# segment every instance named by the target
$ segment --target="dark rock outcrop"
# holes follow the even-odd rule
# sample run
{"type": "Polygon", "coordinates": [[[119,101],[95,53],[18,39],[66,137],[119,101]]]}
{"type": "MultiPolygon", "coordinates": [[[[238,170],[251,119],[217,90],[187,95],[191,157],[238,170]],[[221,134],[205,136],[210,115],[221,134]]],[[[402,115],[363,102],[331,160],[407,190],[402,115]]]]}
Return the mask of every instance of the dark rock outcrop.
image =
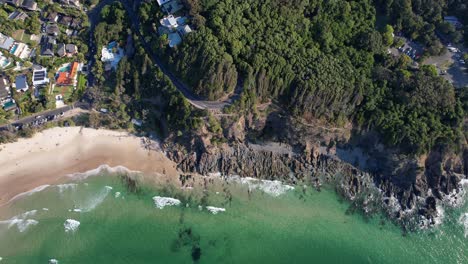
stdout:
{"type": "Polygon", "coordinates": [[[333,151],[324,147],[307,145],[301,148],[294,148],[288,145],[276,143],[271,143],[262,145],[238,143],[231,146],[225,145],[218,147],[208,145],[201,141],[194,140],[186,147],[177,144],[171,143],[165,145],[167,156],[178,164],[178,168],[183,171],[205,175],[219,172],[224,175],[238,175],[242,177],[255,177],[260,179],[281,180],[290,184],[310,184],[318,188],[325,183],[333,184],[337,191],[365,213],[372,213],[383,208],[390,217],[410,228],[415,227],[423,218],[432,224],[437,216],[436,205],[442,201],[446,195],[458,190],[460,180],[466,178],[467,158],[467,153],[461,158],[455,155],[447,155],[440,152],[431,152],[421,167],[420,161],[406,157],[389,155],[385,160],[374,160],[378,165],[379,170],[367,171],[361,170],[335,156],[333,151]]]}

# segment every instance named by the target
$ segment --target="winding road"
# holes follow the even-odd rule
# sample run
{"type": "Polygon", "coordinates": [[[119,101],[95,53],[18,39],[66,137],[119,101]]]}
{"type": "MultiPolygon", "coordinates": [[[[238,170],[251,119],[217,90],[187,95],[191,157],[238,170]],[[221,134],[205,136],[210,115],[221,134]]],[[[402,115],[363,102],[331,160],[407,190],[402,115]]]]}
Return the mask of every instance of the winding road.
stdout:
{"type": "MultiPolygon", "coordinates": [[[[209,101],[203,100],[192,92],[190,88],[178,78],[168,70],[164,64],[152,50],[151,46],[146,41],[143,35],[141,34],[139,17],[136,11],[142,0],[136,0],[131,4],[129,0],[102,0],[92,9],[88,13],[90,25],[90,37],[89,48],[90,52],[88,60],[91,67],[95,62],[94,55],[98,52],[92,33],[99,20],[99,14],[104,6],[117,2],[121,3],[125,9],[131,22],[133,30],[137,35],[143,47],[154,63],[171,81],[174,85],[193,106],[200,109],[215,110],[220,110],[229,105],[239,98],[241,89],[240,85],[235,89],[235,93],[230,96],[226,101],[209,101]]],[[[94,77],[91,72],[89,76],[88,82],[91,87],[94,83],[94,77]]]]}

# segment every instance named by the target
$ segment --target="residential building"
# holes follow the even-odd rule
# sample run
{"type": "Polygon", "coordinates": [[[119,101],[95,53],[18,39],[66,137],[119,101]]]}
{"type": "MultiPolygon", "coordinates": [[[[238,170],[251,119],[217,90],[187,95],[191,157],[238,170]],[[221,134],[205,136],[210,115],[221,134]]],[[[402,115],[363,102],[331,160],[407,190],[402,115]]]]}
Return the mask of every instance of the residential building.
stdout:
{"type": "Polygon", "coordinates": [[[64,5],[69,5],[67,6],[79,8],[81,7],[80,2],[79,0],[60,0],[59,2],[64,5]]]}
{"type": "Polygon", "coordinates": [[[76,45],[72,44],[65,44],[61,43],[58,45],[57,54],[60,57],[68,56],[66,57],[71,57],[77,54],[78,53],[78,49],[76,45]]]}
{"type": "Polygon", "coordinates": [[[47,25],[46,29],[46,33],[49,35],[56,36],[58,36],[60,32],[60,27],[59,29],[58,25],[54,24],[51,24],[47,25]]]}
{"type": "Polygon", "coordinates": [[[65,44],[63,43],[59,43],[57,47],[57,55],[60,57],[64,57],[66,55],[65,44]]]}
{"type": "Polygon", "coordinates": [[[66,44],[65,48],[67,56],[71,56],[70,57],[77,54],[78,52],[78,47],[76,45],[72,44],[66,44]]]}
{"type": "Polygon", "coordinates": [[[27,15],[27,14],[21,11],[16,10],[9,14],[8,18],[11,20],[16,20],[23,21],[30,16],[27,15]]]}
{"type": "Polygon", "coordinates": [[[173,0],[157,0],[158,5],[161,6],[165,4],[170,2],[171,1],[173,0]]]}
{"type": "Polygon", "coordinates": [[[20,92],[24,92],[28,90],[29,88],[27,81],[26,75],[20,75],[16,77],[15,81],[15,85],[16,91],[20,92]]]}
{"type": "Polygon", "coordinates": [[[50,12],[45,19],[50,22],[55,23],[57,22],[59,17],[57,12],[50,12]]]}
{"type": "Polygon", "coordinates": [[[70,24],[70,28],[76,29],[80,29],[81,27],[82,22],[81,19],[77,18],[73,18],[73,19],[70,24]]]}
{"type": "Polygon", "coordinates": [[[19,42],[15,42],[15,43],[11,49],[10,48],[10,53],[17,57],[21,59],[26,59],[30,57],[32,53],[32,52],[28,45],[19,42]]]}
{"type": "Polygon", "coordinates": [[[177,32],[173,33],[168,34],[169,46],[172,48],[178,45],[182,42],[182,40],[180,36],[177,32]]]}
{"type": "Polygon", "coordinates": [[[162,11],[167,13],[170,14],[176,13],[176,12],[180,10],[184,7],[182,3],[178,0],[173,0],[168,2],[167,2],[162,5],[161,7],[162,11]]]}
{"type": "Polygon", "coordinates": [[[63,25],[67,27],[69,27],[71,24],[73,20],[73,18],[69,16],[62,16],[59,20],[59,22],[58,23],[63,25]]]}
{"type": "Polygon", "coordinates": [[[0,50],[0,70],[4,69],[5,68],[11,64],[12,60],[11,60],[5,56],[4,56],[2,52],[0,50]]]}
{"type": "Polygon", "coordinates": [[[463,24],[459,21],[457,17],[453,16],[445,16],[444,19],[444,21],[449,23],[453,25],[454,27],[458,29],[463,27],[463,24]]]}
{"type": "Polygon", "coordinates": [[[101,61],[106,62],[105,69],[107,71],[111,69],[116,69],[119,62],[122,58],[124,55],[124,50],[118,46],[118,43],[114,41],[108,44],[107,47],[103,47],[101,51],[101,61]]]}
{"type": "Polygon", "coordinates": [[[35,11],[37,8],[37,3],[35,1],[31,0],[24,0],[21,6],[22,6],[22,8],[32,11],[35,11]]]}
{"type": "Polygon", "coordinates": [[[56,84],[56,85],[61,86],[63,86],[76,85],[76,81],[77,75],[80,65],[78,62],[73,62],[69,67],[69,71],[63,71],[59,72],[57,77],[56,84]]]}
{"type": "Polygon", "coordinates": [[[176,30],[182,35],[180,36],[183,36],[192,32],[192,30],[189,25],[185,25],[180,27],[176,30]]]}
{"type": "Polygon", "coordinates": [[[173,15],[169,15],[160,20],[161,27],[159,29],[159,35],[168,34],[169,45],[171,48],[179,45],[182,41],[181,37],[193,31],[192,30],[189,25],[186,25],[187,17],[174,17],[173,15]]]}
{"type": "Polygon", "coordinates": [[[50,57],[54,56],[54,45],[56,44],[56,40],[54,37],[50,36],[43,36],[41,42],[41,56],[46,56],[50,57]]]}
{"type": "Polygon", "coordinates": [[[169,29],[175,29],[181,26],[185,25],[187,19],[185,18],[187,17],[174,17],[172,14],[161,19],[160,22],[161,26],[165,27],[169,29]]]}
{"type": "Polygon", "coordinates": [[[6,98],[10,96],[10,89],[8,79],[5,77],[0,75],[0,101],[2,101],[6,99],[6,98]]]}
{"type": "Polygon", "coordinates": [[[41,66],[37,66],[33,71],[32,84],[36,87],[49,83],[49,79],[47,77],[47,69],[41,66]]]}
{"type": "Polygon", "coordinates": [[[4,49],[9,51],[13,45],[15,41],[13,38],[6,36],[0,33],[0,48],[4,49]]]}

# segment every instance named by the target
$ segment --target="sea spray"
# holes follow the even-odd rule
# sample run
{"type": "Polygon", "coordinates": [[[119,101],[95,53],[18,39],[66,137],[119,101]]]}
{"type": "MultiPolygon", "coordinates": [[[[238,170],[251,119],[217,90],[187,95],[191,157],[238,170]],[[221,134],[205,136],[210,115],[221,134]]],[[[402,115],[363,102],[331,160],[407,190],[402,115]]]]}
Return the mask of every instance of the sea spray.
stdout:
{"type": "Polygon", "coordinates": [[[10,199],[10,202],[20,198],[22,198],[26,196],[30,196],[38,192],[40,192],[48,188],[51,185],[41,185],[29,191],[21,193],[17,195],[10,199]]]}
{"type": "Polygon", "coordinates": [[[37,220],[31,219],[29,218],[37,214],[37,210],[31,210],[16,216],[15,216],[8,220],[0,221],[0,224],[4,224],[8,225],[9,230],[11,227],[16,226],[19,232],[24,232],[31,226],[37,225],[39,223],[37,220]]]}
{"type": "Polygon", "coordinates": [[[467,238],[468,238],[468,213],[464,213],[460,216],[459,221],[460,225],[461,224],[464,229],[464,237],[467,238]]]}
{"type": "Polygon", "coordinates": [[[235,175],[228,178],[228,181],[235,182],[247,185],[250,190],[258,189],[266,193],[275,197],[279,196],[287,192],[287,191],[294,190],[294,187],[286,184],[284,184],[280,181],[276,180],[273,181],[269,180],[262,180],[249,177],[242,177],[235,175]]]}
{"type": "Polygon", "coordinates": [[[60,184],[55,186],[59,189],[59,193],[61,194],[65,191],[71,190],[75,190],[76,189],[78,185],[75,183],[69,183],[65,184],[60,184]]]}
{"type": "Polygon", "coordinates": [[[123,166],[118,166],[112,167],[106,164],[102,164],[98,168],[90,170],[85,172],[79,173],[75,173],[67,175],[69,177],[75,180],[84,180],[92,176],[101,175],[116,174],[120,174],[128,176],[136,176],[141,175],[141,171],[134,171],[127,168],[123,166]]]}
{"type": "Polygon", "coordinates": [[[102,203],[112,190],[112,187],[108,186],[104,186],[97,194],[85,198],[84,201],[77,201],[77,208],[72,209],[74,210],[79,209],[80,212],[85,212],[83,213],[89,212],[93,210],[99,205],[102,203]]]}
{"type": "Polygon", "coordinates": [[[169,197],[165,197],[155,196],[153,199],[154,203],[157,208],[162,209],[167,206],[177,206],[181,204],[181,201],[177,199],[169,197]]]}
{"type": "Polygon", "coordinates": [[[227,210],[224,208],[222,208],[210,206],[206,206],[206,209],[214,215],[218,214],[220,212],[224,212],[227,210]]]}
{"type": "Polygon", "coordinates": [[[66,233],[73,233],[77,231],[80,225],[80,222],[76,220],[72,219],[67,219],[64,224],[64,229],[66,233]]]}

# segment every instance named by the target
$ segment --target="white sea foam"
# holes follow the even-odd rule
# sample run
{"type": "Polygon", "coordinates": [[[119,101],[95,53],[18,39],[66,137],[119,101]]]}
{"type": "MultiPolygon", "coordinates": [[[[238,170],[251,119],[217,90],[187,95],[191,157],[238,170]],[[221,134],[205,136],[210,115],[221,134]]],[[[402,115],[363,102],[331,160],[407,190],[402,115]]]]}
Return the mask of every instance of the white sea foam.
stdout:
{"type": "Polygon", "coordinates": [[[464,227],[464,237],[467,238],[468,238],[468,213],[465,213],[461,215],[459,219],[459,223],[464,227]]]}
{"type": "Polygon", "coordinates": [[[287,192],[287,191],[294,190],[294,187],[289,185],[284,184],[280,181],[276,180],[273,181],[269,180],[261,180],[249,177],[241,178],[243,177],[235,176],[231,176],[229,179],[233,181],[248,185],[249,189],[258,189],[268,194],[276,197],[281,195],[287,192]]]}
{"type": "Polygon", "coordinates": [[[47,208],[42,208],[43,211],[49,211],[49,209],[47,208]]]}
{"type": "Polygon", "coordinates": [[[31,210],[16,216],[15,216],[8,220],[0,221],[0,224],[7,224],[9,229],[15,226],[18,230],[20,232],[24,232],[31,226],[37,225],[39,223],[38,221],[33,219],[28,219],[33,216],[37,213],[37,210],[31,210]]]}
{"type": "Polygon", "coordinates": [[[115,198],[119,198],[121,195],[121,193],[120,192],[116,192],[114,196],[115,198]]]}
{"type": "Polygon", "coordinates": [[[442,201],[443,199],[444,204],[448,205],[452,207],[457,207],[461,206],[465,203],[467,195],[468,195],[468,179],[462,179],[459,183],[459,188],[455,189],[450,193],[448,195],[444,195],[442,201]]]}
{"type": "Polygon", "coordinates": [[[50,186],[51,185],[41,185],[29,191],[21,193],[15,196],[9,200],[10,202],[19,198],[25,197],[26,196],[30,196],[34,194],[35,193],[40,192],[44,190],[50,186]]]}
{"type": "Polygon", "coordinates": [[[157,208],[162,209],[166,206],[177,206],[181,204],[181,201],[177,199],[168,197],[164,197],[156,196],[152,198],[157,208]]]}
{"type": "Polygon", "coordinates": [[[64,224],[64,226],[65,232],[69,233],[69,232],[73,233],[77,231],[80,225],[80,222],[76,220],[72,219],[67,219],[64,224]]]}
{"type": "Polygon", "coordinates": [[[75,190],[78,185],[75,183],[70,183],[66,184],[60,184],[55,186],[59,189],[59,193],[63,193],[64,191],[71,190],[75,190]]]}
{"type": "Polygon", "coordinates": [[[131,176],[132,175],[138,175],[142,173],[139,171],[134,171],[127,168],[123,166],[120,166],[112,167],[106,164],[103,164],[97,168],[81,173],[76,173],[67,175],[67,176],[77,180],[82,180],[86,179],[91,176],[99,175],[104,173],[113,174],[126,174],[131,176]]]}
{"type": "Polygon", "coordinates": [[[78,202],[77,203],[77,208],[73,210],[79,209],[81,213],[82,212],[89,212],[93,210],[104,201],[107,196],[108,196],[112,189],[112,187],[108,186],[106,186],[100,190],[97,194],[86,198],[84,201],[78,202]]]}
{"type": "Polygon", "coordinates": [[[221,172],[217,172],[215,173],[208,173],[207,175],[210,177],[221,177],[222,176],[221,172]]]}
{"type": "Polygon", "coordinates": [[[60,262],[56,259],[50,259],[49,262],[49,264],[57,264],[60,262]]]}
{"type": "Polygon", "coordinates": [[[225,208],[221,208],[210,206],[206,206],[206,209],[212,213],[214,215],[218,214],[220,212],[225,212],[226,210],[225,208]]]}

